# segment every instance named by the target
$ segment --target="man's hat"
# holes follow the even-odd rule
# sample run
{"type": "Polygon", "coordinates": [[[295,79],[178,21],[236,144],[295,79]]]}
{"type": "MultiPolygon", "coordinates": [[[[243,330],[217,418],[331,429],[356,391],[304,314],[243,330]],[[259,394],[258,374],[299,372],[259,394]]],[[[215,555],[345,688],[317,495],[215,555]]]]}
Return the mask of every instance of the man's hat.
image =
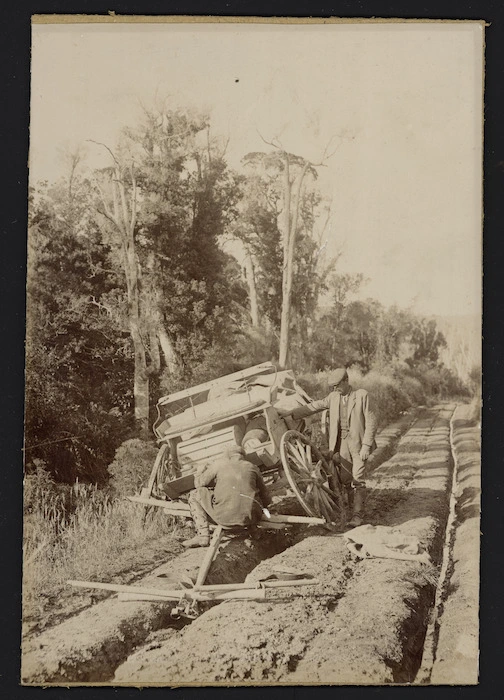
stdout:
{"type": "Polygon", "coordinates": [[[346,368],[337,368],[329,373],[328,378],[328,387],[337,386],[341,382],[348,379],[348,374],[346,368]]]}

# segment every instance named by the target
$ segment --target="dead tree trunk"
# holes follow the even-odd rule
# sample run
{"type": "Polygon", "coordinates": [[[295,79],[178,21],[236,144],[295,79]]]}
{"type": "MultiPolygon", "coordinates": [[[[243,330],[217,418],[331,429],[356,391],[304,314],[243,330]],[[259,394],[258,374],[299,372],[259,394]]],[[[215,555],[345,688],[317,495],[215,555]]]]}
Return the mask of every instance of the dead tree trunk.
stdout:
{"type": "Polygon", "coordinates": [[[300,204],[302,186],[304,178],[310,164],[309,162],[305,162],[297,179],[295,196],[292,202],[292,183],[290,177],[290,172],[288,154],[284,156],[284,178],[283,245],[282,304],[279,349],[279,365],[284,368],[288,363],[291,313],[291,305],[295,248],[300,204]],[[293,211],[291,216],[291,208],[293,204],[293,211]]]}
{"type": "Polygon", "coordinates": [[[111,204],[107,200],[104,190],[100,189],[102,203],[105,215],[113,224],[120,236],[123,267],[125,275],[127,295],[127,310],[129,330],[133,345],[134,361],[134,376],[133,385],[135,421],[141,435],[147,435],[149,426],[149,375],[145,345],[142,336],[142,322],[140,308],[139,274],[134,235],[137,218],[137,192],[135,174],[132,164],[128,169],[121,168],[114,156],[114,165],[110,172],[111,204]],[[126,181],[127,174],[130,179],[127,188],[126,181]]]}
{"type": "Polygon", "coordinates": [[[259,314],[258,299],[254,263],[250,252],[246,247],[245,252],[245,268],[246,278],[249,290],[250,310],[252,326],[256,328],[260,326],[259,314]]]}

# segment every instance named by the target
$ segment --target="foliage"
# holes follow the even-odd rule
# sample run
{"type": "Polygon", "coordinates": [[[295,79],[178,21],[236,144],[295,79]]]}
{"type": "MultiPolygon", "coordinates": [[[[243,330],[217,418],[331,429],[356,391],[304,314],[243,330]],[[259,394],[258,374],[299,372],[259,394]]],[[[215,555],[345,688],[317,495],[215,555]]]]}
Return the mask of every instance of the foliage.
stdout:
{"type": "MultiPolygon", "coordinates": [[[[372,398],[378,417],[380,428],[395,420],[408,409],[455,396],[468,397],[468,392],[464,385],[444,366],[420,366],[414,372],[407,366],[396,366],[386,369],[374,370],[364,373],[356,367],[348,369],[351,387],[366,389],[372,398]]],[[[307,373],[298,375],[298,381],[312,398],[321,398],[327,395],[328,389],[327,381],[328,371],[321,371],[314,373],[307,373]]]]}
{"type": "Polygon", "coordinates": [[[446,346],[446,341],[443,335],[438,329],[434,319],[423,319],[415,321],[411,333],[411,343],[413,347],[413,351],[411,357],[406,360],[412,366],[421,362],[425,364],[433,366],[438,362],[440,350],[446,346]]]}
{"type": "MultiPolygon", "coordinates": [[[[385,374],[375,371],[363,374],[356,368],[349,370],[350,383],[354,389],[362,388],[367,390],[372,398],[373,404],[378,417],[379,429],[399,418],[402,413],[412,407],[418,405],[416,401],[420,396],[412,397],[408,378],[404,384],[404,375],[397,375],[385,374]]],[[[327,380],[328,374],[327,371],[299,375],[298,380],[300,384],[312,398],[321,398],[327,395],[328,389],[327,380]]],[[[422,394],[422,398],[426,401],[426,397],[422,394]]]]}
{"type": "Polygon", "coordinates": [[[359,300],[351,298],[360,288],[364,281],[363,275],[334,274],[329,282],[332,293],[332,305],[316,320],[307,346],[312,368],[316,370],[338,366],[354,366],[367,373],[373,368],[387,371],[396,364],[413,369],[421,365],[433,368],[440,364],[440,352],[446,345],[446,340],[433,319],[419,317],[408,311],[394,306],[386,308],[375,299],[359,300]]]}
{"type": "Polygon", "coordinates": [[[246,294],[238,264],[220,248],[219,239],[236,214],[235,207],[239,195],[238,178],[228,169],[224,156],[224,146],[217,140],[212,140],[208,120],[204,115],[166,110],[145,112],[143,121],[134,129],[127,130],[123,148],[135,156],[135,168],[141,193],[138,216],[137,251],[142,271],[142,285],[146,296],[144,314],[155,305],[174,352],[174,364],[166,363],[164,372],[187,376],[211,346],[222,345],[240,322],[246,303],[246,294]]]}
{"type": "Polygon", "coordinates": [[[453,397],[466,397],[470,395],[470,390],[464,382],[448,368],[441,364],[436,365],[426,362],[419,363],[409,370],[409,376],[414,378],[421,383],[428,395],[441,399],[453,397]]]}
{"type": "Polygon", "coordinates": [[[30,207],[30,249],[28,279],[26,434],[27,469],[34,459],[43,459],[57,480],[71,482],[76,478],[102,483],[108,478],[106,468],[119,444],[134,434],[133,408],[140,394],[155,405],[162,373],[192,382],[192,373],[209,353],[225,355],[246,313],[246,294],[238,264],[221,250],[218,239],[234,214],[238,179],[228,171],[220,145],[210,143],[207,121],[197,115],[164,111],[160,114],[148,113],[136,129],[127,130],[115,153],[109,150],[114,165],[95,173],[92,178],[81,176],[78,156],[72,160],[69,176],[54,185],[43,184],[32,192],[30,207]],[[132,260],[125,267],[123,239],[114,207],[123,194],[130,214],[135,203],[132,260]],[[136,316],[132,316],[132,295],[138,293],[136,316]],[[133,397],[133,375],[136,389],[143,380],[143,389],[133,397]],[[202,132],[209,140],[197,142],[202,132]],[[143,353],[148,360],[139,368],[143,353]]]}
{"type": "MultiPolygon", "coordinates": [[[[364,276],[335,272],[338,257],[325,261],[322,240],[329,213],[315,186],[316,170],[302,158],[282,152],[247,154],[247,176],[239,176],[228,167],[224,143],[212,136],[207,115],[165,108],[145,111],[139,123],[125,130],[114,151],[107,146],[112,165],[86,176],[78,153],[70,157],[68,176],[53,184],[40,183],[30,196],[26,378],[26,474],[37,474],[41,460],[54,482],[91,482],[103,485],[112,477],[117,489],[134,490],[139,483],[136,470],[151,469],[153,455],[131,439],[139,436],[133,413],[138,401],[139,359],[144,354],[145,425],[160,393],[168,393],[278,356],[282,308],[285,230],[283,175],[289,172],[295,222],[290,314],[290,365],[298,372],[318,372],[343,364],[365,375],[375,370],[393,380],[407,403],[423,402],[428,397],[462,393],[466,389],[440,361],[447,342],[434,321],[360,296],[364,276]],[[222,236],[230,234],[241,241],[253,261],[261,325],[251,326],[247,288],[239,262],[222,250],[222,236]],[[130,219],[130,260],[125,266],[125,249],[116,209],[122,192],[130,219]],[[138,293],[137,337],[132,329],[132,292],[138,293]],[[323,292],[329,293],[329,307],[318,309],[323,292]]],[[[394,407],[403,401],[386,389],[394,407]]]]}
{"type": "Polygon", "coordinates": [[[314,181],[317,176],[316,169],[308,164],[303,158],[282,152],[248,154],[243,160],[248,172],[242,184],[242,197],[239,207],[239,216],[231,231],[232,236],[241,241],[247,254],[252,257],[262,327],[281,334],[281,314],[285,293],[286,245],[284,205],[285,194],[283,181],[287,160],[289,169],[291,188],[299,177],[303,183],[298,195],[299,201],[292,194],[293,220],[297,221],[296,231],[291,231],[289,236],[295,235],[295,243],[292,256],[292,280],[290,320],[291,346],[291,364],[304,361],[302,348],[306,344],[311,320],[315,314],[320,294],[325,289],[326,279],[335,263],[335,259],[325,263],[321,243],[322,231],[317,226],[321,215],[327,211],[321,196],[305,178],[304,166],[314,181]]]}
{"type": "Polygon", "coordinates": [[[143,563],[148,563],[164,553],[166,542],[161,539],[163,535],[173,539],[179,526],[159,509],[147,517],[144,508],[128,501],[115,499],[110,491],[89,484],[59,485],[47,481],[47,476],[40,473],[25,478],[25,508],[23,554],[24,565],[23,588],[23,615],[25,624],[33,613],[39,614],[43,606],[56,597],[61,599],[63,593],[72,594],[65,582],[69,579],[98,579],[111,580],[114,575],[130,570],[134,574],[143,563]]]}
{"type": "Polygon", "coordinates": [[[102,245],[97,226],[88,215],[89,195],[86,182],[78,179],[74,172],[69,184],[63,181],[51,188],[45,187],[31,194],[30,228],[27,289],[28,303],[26,350],[26,455],[27,469],[36,458],[45,461],[50,472],[60,481],[72,482],[77,477],[85,480],[104,481],[106,465],[112,456],[114,447],[108,436],[113,435],[118,439],[129,429],[131,394],[128,378],[131,365],[131,356],[120,325],[114,322],[108,311],[110,300],[119,293],[117,276],[107,266],[107,248],[102,245]]]}
{"type": "Polygon", "coordinates": [[[145,483],[152,469],[158,450],[154,444],[136,438],[125,441],[117,448],[114,459],[108,467],[108,471],[110,475],[110,484],[113,490],[117,495],[124,496],[132,495],[139,492],[141,488],[145,483]]]}

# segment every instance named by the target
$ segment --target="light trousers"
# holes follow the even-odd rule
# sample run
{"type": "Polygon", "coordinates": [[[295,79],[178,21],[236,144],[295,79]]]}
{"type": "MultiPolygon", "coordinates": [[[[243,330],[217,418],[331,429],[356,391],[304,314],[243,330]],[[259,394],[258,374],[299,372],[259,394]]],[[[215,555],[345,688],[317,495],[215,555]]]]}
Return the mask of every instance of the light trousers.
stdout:
{"type": "Polygon", "coordinates": [[[366,463],[360,458],[360,450],[356,449],[347,437],[339,441],[340,467],[340,474],[342,482],[345,486],[361,487],[365,487],[365,477],[366,463]]]}

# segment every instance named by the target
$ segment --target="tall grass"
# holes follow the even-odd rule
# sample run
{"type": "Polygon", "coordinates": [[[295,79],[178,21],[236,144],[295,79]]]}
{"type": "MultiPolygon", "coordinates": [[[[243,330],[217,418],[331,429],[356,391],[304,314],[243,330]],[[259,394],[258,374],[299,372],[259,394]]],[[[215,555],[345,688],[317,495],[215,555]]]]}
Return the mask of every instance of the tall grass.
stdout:
{"type": "Polygon", "coordinates": [[[144,508],[131,502],[115,497],[109,492],[91,485],[77,483],[70,487],[55,484],[44,469],[38,469],[36,474],[25,477],[24,559],[23,592],[25,611],[37,604],[43,596],[47,596],[61,588],[69,578],[97,579],[101,577],[108,577],[126,568],[135,566],[141,558],[142,550],[149,550],[150,544],[162,535],[174,536],[177,528],[176,522],[158,509],[146,515],[144,508]]]}

